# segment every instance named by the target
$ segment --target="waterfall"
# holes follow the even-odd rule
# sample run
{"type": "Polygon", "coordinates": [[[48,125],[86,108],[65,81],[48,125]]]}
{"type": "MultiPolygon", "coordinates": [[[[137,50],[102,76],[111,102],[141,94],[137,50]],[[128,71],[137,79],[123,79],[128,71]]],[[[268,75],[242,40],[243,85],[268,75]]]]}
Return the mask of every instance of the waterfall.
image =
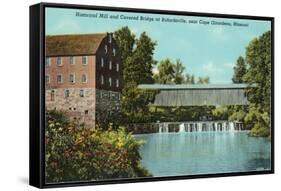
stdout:
{"type": "Polygon", "coordinates": [[[168,133],[169,132],[168,123],[160,123],[159,126],[159,133],[168,133]]]}
{"type": "Polygon", "coordinates": [[[241,125],[242,124],[238,122],[236,123],[237,125],[237,129],[238,131],[242,130],[241,125]]]}
{"type": "Polygon", "coordinates": [[[209,131],[209,123],[207,122],[205,122],[205,131],[209,131]]]}
{"type": "Polygon", "coordinates": [[[229,130],[231,131],[235,131],[234,124],[233,122],[229,122],[229,130]]]}
{"type": "Polygon", "coordinates": [[[162,126],[163,125],[159,124],[159,133],[163,132],[162,131],[162,126]]]}
{"type": "Polygon", "coordinates": [[[179,131],[180,133],[185,132],[185,124],[183,123],[182,122],[179,126],[179,131]]]}
{"type": "Polygon", "coordinates": [[[188,127],[186,128],[187,130],[185,131],[190,132],[190,124],[187,123],[186,126],[188,127]]]}
{"type": "Polygon", "coordinates": [[[175,122],[174,126],[172,122],[167,123],[169,122],[158,123],[159,127],[158,133],[166,133],[173,132],[177,131],[175,128],[171,128],[169,132],[169,125],[170,123],[174,127],[178,125],[178,132],[178,133],[182,133],[186,132],[190,133],[191,132],[225,132],[230,131],[228,132],[240,131],[244,130],[243,123],[241,122],[218,121],[200,121],[196,122],[183,122],[179,123],[175,122]]]}
{"type": "Polygon", "coordinates": [[[226,131],[229,131],[229,122],[227,122],[226,121],[225,126],[226,131]]]}
{"type": "Polygon", "coordinates": [[[168,123],[164,123],[163,129],[164,133],[168,133],[169,132],[168,123]]]}
{"type": "Polygon", "coordinates": [[[198,131],[201,132],[202,132],[202,124],[201,123],[197,123],[198,125],[198,131]]]}

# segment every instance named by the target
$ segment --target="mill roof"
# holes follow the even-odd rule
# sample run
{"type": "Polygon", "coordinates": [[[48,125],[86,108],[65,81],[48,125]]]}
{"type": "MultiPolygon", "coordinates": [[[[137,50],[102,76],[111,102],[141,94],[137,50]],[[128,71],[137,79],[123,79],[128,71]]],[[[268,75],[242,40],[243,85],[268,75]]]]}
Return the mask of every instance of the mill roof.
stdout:
{"type": "Polygon", "coordinates": [[[97,51],[99,46],[104,38],[106,37],[107,33],[96,33],[92,34],[76,34],[54,35],[47,35],[46,38],[46,56],[63,56],[92,55],[96,54],[97,51]]]}

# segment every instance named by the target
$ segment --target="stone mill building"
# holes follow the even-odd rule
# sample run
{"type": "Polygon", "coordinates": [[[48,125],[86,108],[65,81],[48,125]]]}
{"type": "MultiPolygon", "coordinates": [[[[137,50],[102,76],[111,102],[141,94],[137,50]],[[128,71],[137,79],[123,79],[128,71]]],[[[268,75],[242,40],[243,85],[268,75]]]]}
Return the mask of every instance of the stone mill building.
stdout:
{"type": "Polygon", "coordinates": [[[119,52],[116,44],[111,33],[95,33],[97,34],[54,35],[46,36],[45,86],[46,88],[46,109],[50,110],[54,109],[66,112],[69,117],[82,123],[89,128],[94,127],[98,120],[104,121],[120,111],[120,105],[122,78],[122,65],[119,52]]]}

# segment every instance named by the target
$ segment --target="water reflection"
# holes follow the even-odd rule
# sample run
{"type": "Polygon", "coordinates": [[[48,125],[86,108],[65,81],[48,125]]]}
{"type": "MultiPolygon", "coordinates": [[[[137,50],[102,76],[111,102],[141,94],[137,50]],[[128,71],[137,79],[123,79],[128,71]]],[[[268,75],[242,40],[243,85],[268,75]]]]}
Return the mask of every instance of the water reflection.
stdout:
{"type": "Polygon", "coordinates": [[[239,132],[206,132],[172,133],[158,133],[152,134],[138,135],[136,136],[145,140],[146,140],[146,144],[141,147],[140,151],[143,158],[142,163],[155,176],[192,175],[190,174],[233,172],[238,172],[268,169],[271,169],[270,160],[270,141],[264,138],[258,138],[248,137],[246,131],[241,131],[239,132]]]}

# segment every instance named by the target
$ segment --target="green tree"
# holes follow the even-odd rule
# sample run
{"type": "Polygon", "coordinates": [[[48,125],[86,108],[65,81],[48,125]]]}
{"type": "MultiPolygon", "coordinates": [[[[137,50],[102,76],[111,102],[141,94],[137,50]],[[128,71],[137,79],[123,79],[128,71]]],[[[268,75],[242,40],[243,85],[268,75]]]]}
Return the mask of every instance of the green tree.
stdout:
{"type": "Polygon", "coordinates": [[[115,131],[111,130],[100,130],[98,127],[89,129],[79,126],[73,121],[69,121],[67,117],[62,112],[56,111],[48,111],[46,114],[45,148],[46,148],[45,154],[46,180],[48,183],[52,183],[70,181],[100,180],[116,178],[130,178],[151,176],[147,170],[140,165],[141,157],[139,152],[139,148],[143,141],[135,139],[135,137],[131,134],[126,133],[124,129],[120,128],[115,131]]]}
{"type": "Polygon", "coordinates": [[[121,55],[121,58],[123,65],[125,61],[126,63],[126,59],[130,57],[132,55],[134,46],[135,44],[136,38],[134,34],[132,33],[128,27],[127,25],[126,27],[122,27],[122,28],[114,32],[114,38],[117,44],[119,51],[121,55]]]}
{"type": "Polygon", "coordinates": [[[151,94],[146,92],[141,91],[137,88],[139,84],[144,83],[153,83],[152,70],[153,66],[156,65],[156,61],[153,58],[154,50],[157,43],[149,37],[146,32],[141,33],[140,37],[136,38],[134,34],[130,30],[128,27],[124,27],[114,32],[114,37],[121,53],[123,72],[123,78],[122,97],[121,101],[123,118],[126,119],[130,119],[130,121],[137,121],[136,117],[140,114],[145,116],[148,112],[148,107],[149,99],[151,94]]]}
{"type": "Polygon", "coordinates": [[[194,75],[191,75],[190,83],[193,84],[195,84],[195,79],[194,75]]]}
{"type": "Polygon", "coordinates": [[[158,66],[158,73],[154,75],[154,78],[157,83],[165,84],[170,83],[180,84],[184,83],[184,77],[183,73],[185,69],[182,62],[181,62],[178,58],[174,64],[170,59],[166,58],[166,59],[160,61],[160,62],[158,66]]]}
{"type": "Polygon", "coordinates": [[[152,70],[153,66],[157,63],[153,58],[154,51],[156,44],[156,42],[151,39],[144,31],[136,41],[135,49],[133,51],[132,57],[131,57],[133,62],[130,67],[131,69],[128,73],[132,72],[134,74],[133,78],[130,78],[129,81],[134,81],[138,83],[136,84],[151,82],[152,76],[153,75],[152,70]]]}
{"type": "Polygon", "coordinates": [[[218,106],[216,107],[211,111],[213,118],[221,120],[223,119],[226,120],[228,119],[229,111],[227,106],[218,106]]]}
{"type": "Polygon", "coordinates": [[[166,58],[166,59],[160,61],[159,65],[158,66],[158,74],[155,74],[154,77],[155,81],[158,83],[164,84],[171,83],[173,79],[173,72],[174,74],[173,64],[170,59],[166,58]]]}
{"type": "Polygon", "coordinates": [[[173,64],[173,73],[174,83],[177,84],[182,84],[184,81],[184,77],[183,73],[185,69],[185,68],[182,63],[179,59],[177,59],[175,64],[173,64]]]}
{"type": "Polygon", "coordinates": [[[270,135],[270,115],[271,85],[271,32],[269,31],[263,34],[258,38],[254,38],[249,44],[246,49],[246,55],[247,71],[243,78],[244,81],[250,85],[247,91],[247,96],[251,104],[249,111],[245,117],[246,121],[252,122],[254,125],[249,135],[256,136],[266,136],[270,135]],[[256,87],[251,87],[252,84],[256,87]]]}
{"type": "Polygon", "coordinates": [[[188,84],[195,84],[195,78],[193,74],[191,74],[187,73],[185,76],[185,83],[188,84]]]}
{"type": "Polygon", "coordinates": [[[128,27],[123,27],[115,32],[114,33],[114,39],[115,39],[121,55],[123,67],[123,85],[126,86],[126,83],[136,82],[136,84],[144,83],[147,79],[152,78],[152,69],[156,62],[153,58],[153,55],[156,44],[156,42],[151,39],[145,32],[141,33],[141,34],[138,40],[128,27]]]}
{"type": "Polygon", "coordinates": [[[248,67],[248,69],[243,79],[244,81],[250,85],[256,85],[256,88],[249,88],[247,94],[248,92],[248,97],[251,103],[255,103],[257,105],[261,104],[261,107],[265,109],[269,114],[270,110],[271,84],[271,32],[269,31],[262,35],[258,38],[253,39],[249,44],[246,49],[246,60],[248,67]]]}
{"type": "Polygon", "coordinates": [[[240,57],[238,58],[236,64],[233,69],[234,69],[234,74],[232,79],[233,83],[243,83],[244,81],[243,82],[243,77],[247,71],[246,65],[243,57],[242,56],[238,56],[240,57]]]}
{"type": "Polygon", "coordinates": [[[244,119],[244,121],[248,124],[254,125],[253,126],[249,134],[250,136],[254,136],[259,137],[259,136],[266,137],[270,136],[270,117],[269,113],[264,110],[265,109],[260,106],[262,105],[250,104],[249,106],[249,110],[246,115],[244,119]]]}
{"type": "Polygon", "coordinates": [[[240,121],[246,123],[245,118],[248,112],[249,108],[249,106],[247,105],[235,105],[233,106],[227,106],[228,110],[229,118],[227,118],[231,121],[240,121]]]}
{"type": "Polygon", "coordinates": [[[200,84],[209,84],[210,83],[210,79],[207,75],[207,77],[198,77],[198,79],[197,83],[200,84]]]}

